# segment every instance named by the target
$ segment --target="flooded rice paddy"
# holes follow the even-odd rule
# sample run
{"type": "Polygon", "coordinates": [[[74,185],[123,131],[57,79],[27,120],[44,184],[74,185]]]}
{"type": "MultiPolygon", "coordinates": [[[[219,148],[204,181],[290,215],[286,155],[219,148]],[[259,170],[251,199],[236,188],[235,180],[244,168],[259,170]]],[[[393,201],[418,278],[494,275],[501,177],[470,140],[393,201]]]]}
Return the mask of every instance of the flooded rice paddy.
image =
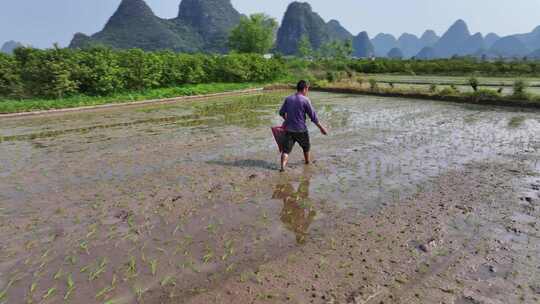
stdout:
{"type": "Polygon", "coordinates": [[[130,108],[123,108],[26,118],[0,119],[0,303],[341,303],[538,303],[540,296],[540,234],[537,222],[540,214],[540,111],[412,100],[319,93],[310,94],[322,121],[329,126],[331,136],[325,137],[312,130],[315,163],[308,167],[302,164],[298,146],[293,153],[290,171],[278,173],[278,154],[269,127],[281,123],[276,113],[286,91],[265,94],[130,108]]]}

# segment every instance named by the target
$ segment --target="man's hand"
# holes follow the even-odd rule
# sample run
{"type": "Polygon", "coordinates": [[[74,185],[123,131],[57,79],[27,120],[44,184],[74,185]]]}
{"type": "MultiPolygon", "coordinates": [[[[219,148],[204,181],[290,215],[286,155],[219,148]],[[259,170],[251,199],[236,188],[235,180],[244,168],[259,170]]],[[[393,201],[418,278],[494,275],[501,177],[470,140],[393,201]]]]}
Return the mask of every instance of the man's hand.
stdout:
{"type": "Polygon", "coordinates": [[[320,125],[318,125],[318,126],[320,130],[323,135],[328,135],[328,131],[327,130],[324,126],[320,125]]]}

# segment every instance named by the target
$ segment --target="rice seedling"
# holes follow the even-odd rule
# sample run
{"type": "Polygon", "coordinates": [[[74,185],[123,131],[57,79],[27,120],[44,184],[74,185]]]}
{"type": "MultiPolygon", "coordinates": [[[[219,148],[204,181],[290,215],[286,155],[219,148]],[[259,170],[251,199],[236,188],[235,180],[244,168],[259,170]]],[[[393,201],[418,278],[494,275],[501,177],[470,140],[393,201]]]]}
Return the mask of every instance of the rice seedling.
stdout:
{"type": "Polygon", "coordinates": [[[37,282],[33,282],[30,287],[29,289],[29,293],[31,294],[34,293],[37,288],[37,282]]]}
{"type": "Polygon", "coordinates": [[[75,265],[77,262],[77,258],[73,255],[69,255],[71,256],[66,256],[66,258],[64,260],[65,263],[70,263],[68,264],[75,265]]]}
{"type": "Polygon", "coordinates": [[[83,267],[80,269],[80,273],[84,273],[88,272],[88,271],[92,266],[92,264],[88,264],[88,265],[83,267]]]}
{"type": "Polygon", "coordinates": [[[86,241],[81,241],[80,245],[79,243],[79,248],[83,251],[88,255],[90,255],[88,244],[88,242],[86,241]]]}
{"type": "Polygon", "coordinates": [[[109,293],[115,290],[115,287],[113,286],[108,286],[103,288],[95,295],[95,299],[97,299],[101,298],[105,296],[109,293]]]}
{"type": "Polygon", "coordinates": [[[99,278],[99,276],[105,272],[106,271],[106,267],[108,263],[107,259],[104,256],[98,264],[96,269],[89,275],[89,281],[93,281],[99,278]]]}
{"type": "Polygon", "coordinates": [[[150,261],[150,267],[152,276],[155,276],[157,271],[158,261],[157,259],[154,259],[150,261]]]}
{"type": "Polygon", "coordinates": [[[168,286],[176,286],[176,280],[174,276],[168,275],[161,280],[160,285],[161,286],[163,287],[168,286]]]}
{"type": "Polygon", "coordinates": [[[96,234],[97,230],[97,224],[94,224],[89,227],[89,232],[87,233],[86,238],[89,239],[91,238],[96,234]]]}
{"type": "Polygon", "coordinates": [[[229,257],[233,255],[235,251],[234,249],[233,242],[232,240],[227,240],[229,241],[226,241],[224,246],[225,248],[225,252],[221,259],[224,261],[228,259],[229,257]]]}
{"type": "Polygon", "coordinates": [[[206,252],[202,259],[203,263],[207,264],[213,259],[214,255],[213,251],[208,247],[207,247],[205,252],[206,252]]]}
{"type": "Polygon", "coordinates": [[[127,264],[126,273],[128,279],[137,276],[137,268],[136,261],[134,256],[131,256],[127,264]]]}
{"type": "Polygon", "coordinates": [[[57,290],[55,287],[51,287],[53,288],[49,288],[46,293],[42,296],[42,299],[45,300],[50,298],[55,295],[55,294],[57,290]]]}
{"type": "Polygon", "coordinates": [[[56,280],[60,279],[63,275],[63,271],[61,267],[55,274],[54,273],[53,279],[56,280]]]}
{"type": "Polygon", "coordinates": [[[230,266],[229,264],[225,270],[226,273],[229,273],[233,271],[235,267],[235,264],[230,264],[230,266]]]}
{"type": "Polygon", "coordinates": [[[135,294],[137,298],[137,302],[141,303],[143,299],[144,294],[149,290],[141,287],[135,287],[134,290],[135,294]]]}

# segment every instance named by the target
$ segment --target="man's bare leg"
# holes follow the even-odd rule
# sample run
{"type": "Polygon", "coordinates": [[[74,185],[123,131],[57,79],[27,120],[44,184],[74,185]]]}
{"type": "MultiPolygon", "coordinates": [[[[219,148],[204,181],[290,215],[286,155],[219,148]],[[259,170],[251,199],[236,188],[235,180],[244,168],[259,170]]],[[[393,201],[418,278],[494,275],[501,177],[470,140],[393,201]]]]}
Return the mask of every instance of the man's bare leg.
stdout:
{"type": "Polygon", "coordinates": [[[286,166],[287,166],[289,155],[286,153],[282,153],[281,158],[281,167],[280,171],[285,171],[286,166]]]}
{"type": "Polygon", "coordinates": [[[304,154],[305,164],[308,165],[311,163],[311,155],[309,151],[308,152],[304,152],[304,154]]]}

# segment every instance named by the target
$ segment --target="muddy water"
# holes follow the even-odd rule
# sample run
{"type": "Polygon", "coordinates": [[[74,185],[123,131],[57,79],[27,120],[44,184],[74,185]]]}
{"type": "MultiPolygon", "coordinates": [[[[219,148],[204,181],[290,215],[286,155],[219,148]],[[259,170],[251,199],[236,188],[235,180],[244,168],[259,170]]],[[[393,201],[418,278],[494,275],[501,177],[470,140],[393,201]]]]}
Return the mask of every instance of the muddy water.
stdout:
{"type": "MultiPolygon", "coordinates": [[[[369,215],[431,188],[438,177],[474,162],[503,162],[510,166],[526,158],[530,171],[539,172],[540,114],[536,111],[422,101],[313,93],[312,97],[322,121],[330,127],[331,136],[323,137],[313,130],[312,137],[316,162],[312,167],[303,167],[297,147],[288,173],[277,173],[277,151],[268,127],[281,123],[275,113],[285,93],[268,94],[127,109],[108,110],[41,117],[0,120],[0,289],[0,303],[58,303],[65,300],[75,303],[132,303],[136,301],[173,302],[206,292],[230,277],[239,275],[241,280],[254,280],[244,274],[246,269],[280,258],[315,239],[321,239],[336,224],[333,220],[335,213],[369,215]]],[[[517,221],[531,221],[530,215],[512,214],[517,221]]],[[[488,276],[487,268],[479,272],[478,277],[488,276]]]]}

